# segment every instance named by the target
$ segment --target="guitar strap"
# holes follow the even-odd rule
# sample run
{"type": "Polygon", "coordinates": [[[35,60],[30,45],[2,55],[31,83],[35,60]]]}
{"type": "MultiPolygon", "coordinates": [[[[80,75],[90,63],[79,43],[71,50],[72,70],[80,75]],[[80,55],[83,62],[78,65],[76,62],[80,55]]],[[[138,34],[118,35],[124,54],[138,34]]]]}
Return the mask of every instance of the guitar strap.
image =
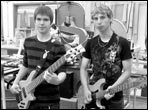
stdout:
{"type": "Polygon", "coordinates": [[[46,59],[43,59],[41,58],[38,65],[37,65],[35,70],[37,71],[35,72],[39,72],[45,63],[46,61],[46,59]]]}
{"type": "Polygon", "coordinates": [[[36,76],[37,76],[42,68],[46,61],[47,56],[49,51],[46,51],[45,49],[45,53],[44,53],[42,58],[40,60],[37,66],[36,67],[35,72],[36,70],[36,76]]]}

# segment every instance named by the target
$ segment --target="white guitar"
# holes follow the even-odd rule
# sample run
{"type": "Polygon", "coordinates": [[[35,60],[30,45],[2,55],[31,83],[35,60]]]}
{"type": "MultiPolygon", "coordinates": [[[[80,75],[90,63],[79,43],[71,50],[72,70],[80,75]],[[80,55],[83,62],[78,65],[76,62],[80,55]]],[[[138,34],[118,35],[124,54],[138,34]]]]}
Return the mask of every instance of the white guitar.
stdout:
{"type": "MultiPolygon", "coordinates": [[[[33,93],[34,93],[35,88],[44,81],[43,74],[44,76],[44,72],[40,74],[40,75],[35,78],[35,71],[32,71],[28,77],[27,80],[23,80],[19,82],[19,84],[21,88],[21,92],[18,94],[17,94],[16,98],[18,102],[18,108],[21,109],[27,109],[29,106],[30,102],[36,99],[33,93]]],[[[66,62],[69,62],[75,58],[76,56],[85,51],[84,47],[81,45],[78,46],[74,48],[72,48],[66,52],[67,53],[60,58],[58,60],[45,70],[45,71],[49,71],[50,73],[54,72],[62,65],[66,62]]]]}
{"type": "MultiPolygon", "coordinates": [[[[101,79],[97,81],[94,85],[89,85],[89,88],[93,94],[92,93],[92,97],[94,97],[98,102],[97,107],[101,109],[105,109],[105,107],[101,105],[101,99],[103,99],[105,94],[107,93],[105,92],[107,91],[103,90],[103,87],[105,83],[105,79],[103,78],[101,78],[101,79]]],[[[147,77],[143,77],[141,78],[137,78],[136,81],[128,81],[119,86],[118,86],[112,90],[108,92],[111,94],[115,94],[114,93],[128,89],[135,87],[140,88],[145,87],[147,84],[147,77]]],[[[83,88],[81,85],[78,91],[77,98],[78,96],[78,109],[85,109],[84,99],[84,95],[83,88]]]]}

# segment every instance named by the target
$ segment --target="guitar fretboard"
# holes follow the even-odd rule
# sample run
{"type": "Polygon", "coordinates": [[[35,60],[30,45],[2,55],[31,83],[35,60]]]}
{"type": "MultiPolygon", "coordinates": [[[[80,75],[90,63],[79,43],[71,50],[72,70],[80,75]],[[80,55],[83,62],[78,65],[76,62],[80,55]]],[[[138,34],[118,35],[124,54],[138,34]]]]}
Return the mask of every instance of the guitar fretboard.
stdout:
{"type": "Polygon", "coordinates": [[[45,71],[49,71],[47,72],[52,73],[54,72],[62,65],[66,62],[66,57],[65,59],[66,56],[65,55],[63,56],[59,59],[53,64],[42,73],[29,84],[26,88],[27,88],[27,92],[29,93],[30,92],[40,84],[41,84],[44,80],[43,76],[45,71]]]}
{"type": "Polygon", "coordinates": [[[129,89],[137,86],[136,83],[132,82],[127,82],[123,83],[123,84],[118,86],[112,90],[108,92],[111,94],[113,94],[117,92],[129,89]]]}

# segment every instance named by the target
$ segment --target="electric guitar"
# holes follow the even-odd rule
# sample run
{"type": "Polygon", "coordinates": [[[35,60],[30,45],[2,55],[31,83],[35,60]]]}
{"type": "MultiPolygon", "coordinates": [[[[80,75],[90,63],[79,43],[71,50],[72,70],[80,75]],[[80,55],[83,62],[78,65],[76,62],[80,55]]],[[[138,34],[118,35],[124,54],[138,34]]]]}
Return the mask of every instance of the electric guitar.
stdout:
{"type": "MultiPolygon", "coordinates": [[[[94,85],[89,85],[89,89],[90,89],[93,95],[92,98],[94,97],[95,100],[96,98],[98,105],[97,103],[97,107],[101,109],[105,109],[105,107],[101,105],[101,99],[103,99],[105,94],[107,93],[105,92],[107,91],[103,90],[103,87],[105,83],[105,79],[103,78],[101,78],[101,79],[97,81],[94,85]]],[[[132,88],[134,87],[139,88],[145,87],[147,84],[147,77],[141,77],[143,78],[138,78],[134,81],[128,81],[119,86],[118,86],[112,90],[109,91],[109,94],[113,94],[117,92],[132,88]]],[[[78,109],[85,109],[86,105],[84,103],[84,95],[83,88],[81,85],[80,88],[79,88],[77,96],[78,96],[78,109]]]]}
{"type": "MultiPolygon", "coordinates": [[[[44,81],[43,74],[44,76],[44,72],[43,72],[38,76],[35,78],[35,71],[32,71],[26,80],[23,80],[19,82],[20,87],[21,89],[20,93],[16,95],[16,99],[18,103],[18,105],[17,103],[19,109],[27,109],[29,106],[30,102],[36,99],[33,93],[34,93],[35,88],[44,81]]],[[[81,45],[76,46],[78,47],[72,48],[66,52],[67,53],[60,58],[58,60],[45,70],[45,71],[49,71],[50,73],[54,72],[62,65],[66,62],[69,62],[75,58],[76,56],[85,51],[84,47],[80,44],[81,45]]]]}

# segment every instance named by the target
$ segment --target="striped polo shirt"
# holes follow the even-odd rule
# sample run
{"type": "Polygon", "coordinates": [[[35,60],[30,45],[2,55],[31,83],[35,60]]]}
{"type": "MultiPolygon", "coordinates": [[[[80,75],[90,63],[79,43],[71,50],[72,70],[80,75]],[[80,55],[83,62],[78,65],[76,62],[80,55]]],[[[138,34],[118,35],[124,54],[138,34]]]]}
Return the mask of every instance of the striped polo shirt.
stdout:
{"type": "MultiPolygon", "coordinates": [[[[43,66],[41,70],[41,73],[56,61],[66,53],[64,45],[57,41],[53,42],[50,42],[53,40],[50,40],[46,42],[42,42],[37,39],[37,36],[33,36],[33,37],[26,38],[24,42],[24,53],[23,64],[24,66],[33,70],[37,68],[36,67],[40,62],[42,58],[43,60],[43,53],[44,55],[45,51],[49,51],[48,52],[47,56],[46,61],[43,66]]],[[[45,81],[43,83],[36,87],[34,94],[36,97],[37,101],[46,101],[59,100],[59,86],[54,85],[50,84],[45,81]]],[[[58,69],[55,73],[59,73],[58,69]]]]}

